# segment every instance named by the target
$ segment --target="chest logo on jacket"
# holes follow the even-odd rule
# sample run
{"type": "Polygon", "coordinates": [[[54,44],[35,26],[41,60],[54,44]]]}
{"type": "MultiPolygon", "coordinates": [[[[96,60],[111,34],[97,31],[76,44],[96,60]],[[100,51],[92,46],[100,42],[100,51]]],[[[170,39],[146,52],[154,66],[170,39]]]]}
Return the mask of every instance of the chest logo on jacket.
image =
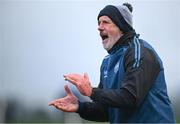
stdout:
{"type": "Polygon", "coordinates": [[[119,69],[119,62],[117,62],[114,68],[114,73],[116,74],[119,69]]]}
{"type": "Polygon", "coordinates": [[[107,70],[104,70],[104,76],[102,77],[107,78],[108,77],[107,74],[108,74],[107,70]]]}

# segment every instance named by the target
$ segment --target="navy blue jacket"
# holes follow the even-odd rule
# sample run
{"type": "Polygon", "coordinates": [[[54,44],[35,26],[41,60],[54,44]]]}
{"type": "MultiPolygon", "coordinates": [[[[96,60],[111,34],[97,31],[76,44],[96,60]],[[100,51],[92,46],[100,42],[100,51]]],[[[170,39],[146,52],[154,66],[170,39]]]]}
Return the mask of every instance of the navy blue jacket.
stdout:
{"type": "Polygon", "coordinates": [[[78,112],[82,118],[93,121],[108,121],[111,123],[129,122],[138,123],[138,122],[145,123],[167,123],[169,122],[174,124],[175,120],[172,108],[171,103],[168,96],[167,91],[164,74],[164,70],[162,62],[153,48],[146,42],[138,38],[135,32],[130,32],[122,36],[119,40],[113,47],[109,52],[108,50],[109,55],[105,57],[102,63],[101,67],[101,71],[100,82],[98,88],[93,88],[93,92],[91,96],[92,102],[79,102],[79,107],[78,112]]]}

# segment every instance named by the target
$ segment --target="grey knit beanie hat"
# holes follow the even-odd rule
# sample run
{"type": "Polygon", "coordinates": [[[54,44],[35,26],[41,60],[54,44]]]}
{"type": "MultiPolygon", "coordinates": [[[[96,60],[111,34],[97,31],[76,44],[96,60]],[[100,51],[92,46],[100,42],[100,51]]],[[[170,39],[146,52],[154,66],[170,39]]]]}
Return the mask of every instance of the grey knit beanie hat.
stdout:
{"type": "Polygon", "coordinates": [[[133,28],[133,23],[132,19],[133,17],[132,13],[133,9],[132,5],[128,3],[124,3],[123,5],[118,6],[108,5],[100,11],[99,15],[98,16],[98,21],[100,17],[105,15],[109,17],[119,28],[121,31],[125,33],[131,30],[135,30],[133,28]]]}

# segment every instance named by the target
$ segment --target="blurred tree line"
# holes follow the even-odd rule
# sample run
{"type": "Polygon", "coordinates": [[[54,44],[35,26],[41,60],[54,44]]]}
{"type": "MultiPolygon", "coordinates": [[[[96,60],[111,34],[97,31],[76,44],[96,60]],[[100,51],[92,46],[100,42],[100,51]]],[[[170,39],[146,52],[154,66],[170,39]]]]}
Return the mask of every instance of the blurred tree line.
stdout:
{"type": "MultiPolygon", "coordinates": [[[[47,108],[39,107],[27,108],[20,99],[16,98],[10,98],[8,99],[7,99],[4,106],[3,105],[1,100],[0,103],[0,112],[1,110],[0,117],[0,123],[40,123],[62,123],[66,122],[70,123],[74,122],[79,123],[90,123],[90,121],[87,121],[80,118],[78,114],[74,113],[75,114],[69,113],[65,113],[54,108],[53,108],[49,110],[53,110],[49,112],[47,108]],[[3,108],[4,107],[6,108],[3,108]]],[[[179,123],[180,123],[180,106],[179,108],[180,103],[180,99],[178,99],[173,105],[176,117],[176,122],[179,123]]],[[[75,95],[80,97],[80,95],[76,93],[75,95]]],[[[81,97],[80,100],[85,99],[81,97]]],[[[47,102],[47,107],[49,107],[48,104],[47,102]]],[[[34,103],[30,103],[28,104],[32,104],[34,103]]]]}

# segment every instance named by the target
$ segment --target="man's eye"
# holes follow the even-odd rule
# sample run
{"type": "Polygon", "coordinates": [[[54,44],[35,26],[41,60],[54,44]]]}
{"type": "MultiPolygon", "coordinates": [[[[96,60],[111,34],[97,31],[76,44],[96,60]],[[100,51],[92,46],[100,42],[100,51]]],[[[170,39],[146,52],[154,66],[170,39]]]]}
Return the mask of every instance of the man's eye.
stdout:
{"type": "Polygon", "coordinates": [[[108,21],[104,21],[105,24],[110,24],[112,22],[108,21]]]}
{"type": "Polygon", "coordinates": [[[103,24],[109,24],[111,22],[109,21],[98,21],[98,25],[103,24]]]}

